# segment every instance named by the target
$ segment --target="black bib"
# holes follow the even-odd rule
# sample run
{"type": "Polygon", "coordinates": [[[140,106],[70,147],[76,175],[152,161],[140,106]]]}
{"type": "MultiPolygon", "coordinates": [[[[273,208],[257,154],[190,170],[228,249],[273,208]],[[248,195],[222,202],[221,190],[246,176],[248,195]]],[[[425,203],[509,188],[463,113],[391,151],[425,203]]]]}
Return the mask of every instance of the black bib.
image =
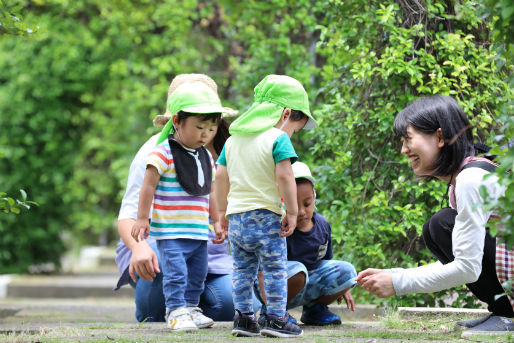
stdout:
{"type": "Polygon", "coordinates": [[[212,172],[212,165],[207,151],[203,146],[195,150],[194,154],[197,154],[200,162],[204,177],[203,187],[198,184],[198,169],[195,157],[170,136],[168,138],[171,152],[174,160],[174,164],[178,182],[187,193],[194,196],[200,196],[207,195],[211,192],[212,172]]]}

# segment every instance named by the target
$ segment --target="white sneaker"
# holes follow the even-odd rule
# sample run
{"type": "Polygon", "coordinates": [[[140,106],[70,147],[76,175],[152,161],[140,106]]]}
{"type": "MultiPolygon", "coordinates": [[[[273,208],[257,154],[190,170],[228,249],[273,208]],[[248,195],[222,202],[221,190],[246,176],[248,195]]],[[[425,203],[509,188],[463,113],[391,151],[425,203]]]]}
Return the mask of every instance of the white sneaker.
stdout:
{"type": "Polygon", "coordinates": [[[203,314],[201,309],[197,307],[188,307],[189,313],[191,314],[193,321],[198,328],[205,328],[212,327],[214,324],[214,320],[204,315],[203,314]]]}
{"type": "Polygon", "coordinates": [[[195,324],[191,315],[186,307],[181,307],[169,313],[166,320],[169,329],[173,331],[194,331],[199,329],[195,324]]]}

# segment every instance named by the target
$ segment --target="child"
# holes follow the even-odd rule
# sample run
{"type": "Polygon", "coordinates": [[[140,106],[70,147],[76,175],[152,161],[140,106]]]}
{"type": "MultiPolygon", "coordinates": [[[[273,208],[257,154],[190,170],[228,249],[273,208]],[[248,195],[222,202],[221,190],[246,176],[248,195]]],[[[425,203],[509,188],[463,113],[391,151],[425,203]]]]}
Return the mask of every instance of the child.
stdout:
{"type": "Polygon", "coordinates": [[[290,140],[293,133],[303,128],[315,128],[316,124],[309,110],[308,96],[303,87],[298,81],[288,76],[268,75],[255,87],[255,101],[249,110],[240,116],[230,127],[231,136],[227,141],[218,161],[218,178],[216,188],[216,199],[220,210],[220,218],[226,227],[225,216],[229,216],[229,237],[234,260],[233,288],[234,306],[236,310],[232,334],[238,336],[256,336],[260,334],[277,337],[296,337],[304,334],[297,324],[289,322],[286,313],[287,286],[286,247],[285,236],[291,235],[296,225],[297,210],[296,195],[296,187],[291,165],[297,158],[290,140]],[[262,331],[260,331],[252,308],[252,290],[259,262],[263,267],[265,289],[268,296],[268,311],[262,331]],[[281,198],[285,201],[286,211],[284,219],[280,218],[282,214],[281,198]]]}
{"type": "MultiPolygon", "coordinates": [[[[297,199],[298,209],[297,226],[292,235],[287,237],[288,263],[288,296],[287,309],[303,306],[301,321],[308,325],[328,325],[341,324],[341,318],[329,310],[327,305],[337,300],[339,304],[344,299],[348,308],[354,311],[355,306],[353,298],[349,290],[356,285],[355,277],[356,271],[352,264],[342,261],[332,260],[331,229],[330,225],[323,216],[314,212],[316,194],[314,188],[315,181],[308,166],[301,162],[296,162],[292,165],[297,187],[297,199]]],[[[262,292],[261,279],[253,287],[263,304],[266,302],[266,295],[262,292]]],[[[266,306],[262,305],[258,323],[263,325],[265,320],[266,306]]],[[[294,318],[290,315],[289,320],[295,322],[294,318]]]]}
{"type": "Polygon", "coordinates": [[[170,95],[168,106],[173,115],[162,131],[157,141],[157,145],[148,156],[147,167],[140,195],[137,220],[132,229],[131,234],[137,242],[149,236],[157,240],[157,247],[162,258],[163,285],[166,307],[166,320],[169,328],[174,331],[189,331],[213,325],[213,320],[203,315],[197,307],[207,272],[207,244],[209,228],[209,211],[214,221],[214,225],[218,241],[222,241],[224,237],[213,201],[209,202],[212,182],[214,178],[214,165],[211,154],[202,146],[213,138],[223,109],[216,93],[204,83],[194,82],[181,85],[170,95]],[[147,217],[153,198],[153,207],[150,224],[147,217]]]}
{"type": "Polygon", "coordinates": [[[349,290],[356,285],[355,278],[357,274],[353,265],[343,261],[332,260],[331,226],[323,216],[314,212],[314,207],[316,195],[314,188],[315,181],[308,166],[301,162],[295,162],[292,166],[296,182],[297,190],[298,216],[296,229],[292,235],[287,237],[288,265],[289,274],[294,275],[302,271],[305,276],[305,285],[299,293],[288,302],[288,309],[303,305],[303,310],[301,320],[306,325],[324,325],[341,324],[340,317],[329,310],[327,305],[336,300],[340,303],[342,298],[353,312],[355,304],[349,290]]]}

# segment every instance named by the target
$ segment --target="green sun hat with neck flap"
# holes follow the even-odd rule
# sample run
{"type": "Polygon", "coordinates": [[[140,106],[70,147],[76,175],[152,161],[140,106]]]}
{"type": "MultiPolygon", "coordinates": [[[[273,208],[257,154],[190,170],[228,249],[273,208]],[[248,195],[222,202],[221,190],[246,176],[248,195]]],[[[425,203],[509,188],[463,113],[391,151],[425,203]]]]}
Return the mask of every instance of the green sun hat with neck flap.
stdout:
{"type": "Polygon", "coordinates": [[[317,127],[315,120],[310,112],[308,96],[304,88],[299,81],[291,77],[283,75],[268,75],[254,88],[254,102],[248,110],[232,123],[229,130],[231,134],[256,134],[267,130],[275,126],[279,120],[285,108],[301,111],[309,118],[303,129],[311,129],[317,127]]]}
{"type": "MultiPolygon", "coordinates": [[[[203,82],[189,82],[181,85],[174,90],[170,95],[168,99],[168,108],[173,117],[181,111],[197,114],[220,113],[225,112],[217,93],[203,82]]],[[[169,120],[163,129],[157,141],[157,145],[167,139],[170,134],[174,131],[173,120],[169,120]]]]}

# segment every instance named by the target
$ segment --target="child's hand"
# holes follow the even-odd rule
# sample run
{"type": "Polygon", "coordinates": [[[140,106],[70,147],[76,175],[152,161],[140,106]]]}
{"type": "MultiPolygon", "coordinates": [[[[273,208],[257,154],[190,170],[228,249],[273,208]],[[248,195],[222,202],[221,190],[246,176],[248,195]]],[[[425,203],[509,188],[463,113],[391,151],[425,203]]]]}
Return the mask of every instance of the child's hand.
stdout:
{"type": "Polygon", "coordinates": [[[131,233],[132,237],[138,242],[143,240],[148,237],[150,230],[150,226],[148,220],[137,220],[135,224],[133,225],[131,233]]]}
{"type": "Polygon", "coordinates": [[[220,244],[224,242],[225,238],[225,232],[222,226],[219,222],[215,222],[213,226],[216,234],[216,239],[213,239],[212,242],[216,244],[220,244]]]}
{"type": "Polygon", "coordinates": [[[337,303],[340,305],[342,303],[342,299],[344,299],[349,310],[350,308],[353,313],[355,310],[355,303],[353,298],[349,290],[348,290],[339,298],[337,299],[337,303]]]}
{"type": "Polygon", "coordinates": [[[228,238],[228,229],[229,223],[227,218],[226,217],[226,211],[219,211],[219,218],[220,224],[224,232],[226,238],[228,238]]]}
{"type": "Polygon", "coordinates": [[[295,214],[291,214],[286,211],[286,215],[282,220],[282,225],[281,230],[283,231],[281,234],[282,237],[287,237],[291,235],[296,227],[297,219],[297,215],[295,214]]]}

